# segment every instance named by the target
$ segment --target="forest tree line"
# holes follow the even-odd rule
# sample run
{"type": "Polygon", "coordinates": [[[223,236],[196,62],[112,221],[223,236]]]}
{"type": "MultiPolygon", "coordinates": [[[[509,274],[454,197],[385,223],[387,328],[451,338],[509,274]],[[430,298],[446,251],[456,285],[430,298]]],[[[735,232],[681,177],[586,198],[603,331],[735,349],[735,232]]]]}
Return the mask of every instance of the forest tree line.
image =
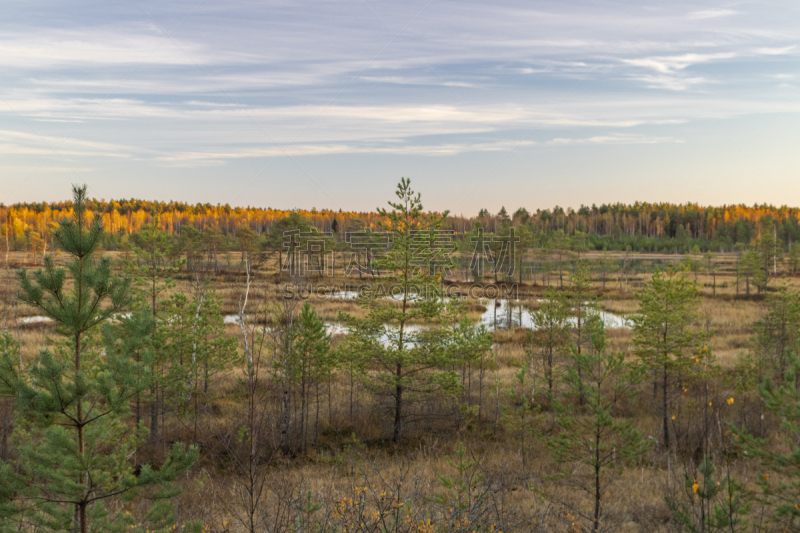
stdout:
{"type": "MultiPolygon", "coordinates": [[[[736,245],[748,246],[766,232],[771,232],[787,254],[800,237],[800,209],[768,205],[704,207],[696,204],[638,203],[582,206],[577,209],[557,207],[531,212],[522,206],[512,213],[503,208],[494,214],[482,208],[476,216],[448,215],[442,227],[452,230],[462,239],[477,226],[495,234],[507,227],[524,227],[532,234],[545,239],[559,230],[571,237],[580,237],[588,250],[630,250],[656,252],[685,252],[696,246],[705,251],[732,252],[736,245]]],[[[125,248],[128,237],[149,224],[157,224],[162,231],[170,235],[180,235],[189,227],[201,233],[213,232],[208,238],[233,242],[243,228],[250,229],[264,246],[274,246],[281,241],[276,234],[283,231],[286,217],[296,215],[321,232],[330,232],[340,241],[344,241],[346,233],[367,228],[376,229],[380,217],[377,212],[346,212],[328,209],[292,210],[174,202],[132,200],[106,201],[92,199],[87,201],[87,212],[100,218],[105,231],[101,245],[110,251],[125,248]]],[[[23,203],[0,207],[0,243],[7,251],[46,250],[52,243],[52,234],[59,221],[73,215],[68,202],[23,203]]]]}

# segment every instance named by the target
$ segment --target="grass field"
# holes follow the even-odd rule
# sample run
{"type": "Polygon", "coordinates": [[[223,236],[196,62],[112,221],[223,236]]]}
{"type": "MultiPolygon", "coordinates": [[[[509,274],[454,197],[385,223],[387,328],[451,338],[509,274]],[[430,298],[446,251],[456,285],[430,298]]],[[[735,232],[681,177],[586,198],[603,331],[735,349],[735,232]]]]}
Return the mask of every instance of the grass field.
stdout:
{"type": "MultiPolygon", "coordinates": [[[[371,397],[363,387],[351,384],[346,374],[339,374],[317,394],[323,398],[311,411],[316,420],[312,445],[305,454],[271,456],[270,467],[265,469],[266,495],[260,505],[266,530],[280,530],[297,517],[309,492],[323,507],[307,514],[309,522],[340,525],[342,532],[357,511],[384,520],[398,507],[382,509],[380,501],[396,498],[394,503],[421,502],[416,510],[403,509],[403,519],[421,532],[428,518],[441,525],[450,519],[453,498],[463,498],[456,488],[443,488],[439,474],[457,474],[450,461],[460,441],[465,443],[468,457],[476,462],[467,473],[481,474],[480,486],[472,491],[490,490],[485,512],[514,531],[583,531],[581,517],[592,506],[588,495],[560,476],[545,444],[558,431],[546,400],[531,424],[533,431],[526,435],[505,425],[503,410],[510,400],[506,391],[513,387],[514,375],[531,357],[523,329],[494,330],[494,363],[471,376],[467,402],[478,409],[469,417],[434,417],[414,424],[401,448],[390,444],[391,423],[380,398],[371,397]]],[[[207,531],[239,531],[235,508],[243,493],[229,467],[229,452],[218,442],[241,415],[240,389],[244,366],[240,363],[219,378],[202,406],[197,442],[202,450],[201,461],[183,483],[185,491],[178,501],[178,522],[199,518],[207,531]]],[[[724,374],[732,372],[738,356],[750,347],[754,324],[765,312],[762,299],[736,291],[735,255],[717,257],[716,288],[708,285],[706,271],[699,271],[701,327],[711,334],[709,342],[723,373],[711,392],[717,445],[722,449],[725,429],[719,420],[744,420],[760,409],[751,391],[730,406],[724,399],[739,394],[724,374]]],[[[696,468],[697,419],[674,420],[674,431],[683,444],[678,452],[655,446],[636,463],[616,472],[605,505],[608,528],[626,532],[675,530],[664,496],[685,491],[684,472],[696,468]]],[[[13,266],[26,263],[25,254],[15,253],[11,258],[12,266],[1,269],[2,293],[0,323],[20,341],[22,358],[30,362],[57,332],[49,323],[24,323],[38,312],[14,300],[18,285],[13,266]]],[[[639,312],[635,294],[650,280],[649,271],[609,274],[604,292],[599,274],[593,275],[599,308],[624,317],[639,312]]],[[[274,258],[269,258],[254,274],[248,302],[249,317],[253,321],[281,299],[281,281],[274,258]]],[[[149,447],[139,461],[158,461],[170,442],[195,440],[187,415],[166,409],[161,417],[162,443],[149,447]]],[[[221,297],[223,314],[237,314],[246,285],[246,275],[232,270],[209,275],[210,286],[221,297]]],[[[656,440],[661,429],[657,403],[644,385],[642,394],[624,408],[638,430],[656,440]]],[[[545,293],[544,281],[559,286],[557,269],[518,284],[518,300],[523,308],[536,309],[545,293]]],[[[356,300],[326,297],[310,300],[325,322],[334,322],[340,312],[364,316],[356,300]]],[[[632,332],[627,327],[608,330],[611,347],[632,359],[632,332]]],[[[758,465],[741,457],[729,471],[750,484],[758,465]]],[[[682,259],[671,255],[637,256],[643,266],[682,259]]],[[[192,275],[182,271],[173,290],[191,293],[192,275]]],[[[470,301],[469,318],[478,322],[488,302],[470,301]]],[[[341,276],[324,280],[327,285],[355,284],[359,279],[341,276]]],[[[675,410],[690,413],[696,398],[689,393],[675,410]]],[[[265,395],[274,404],[264,412],[277,418],[277,389],[265,395]]],[[[226,333],[241,340],[241,327],[228,322],[226,333]]],[[[797,287],[797,277],[770,281],[797,287]]],[[[452,413],[447,406],[426,406],[433,415],[437,409],[452,413]]],[[[590,263],[599,255],[587,254],[583,259],[590,263]]],[[[452,531],[470,531],[469,527],[451,527],[452,531]]],[[[9,429],[10,410],[3,411],[9,429]]],[[[131,512],[137,512],[136,502],[128,504],[131,512]]],[[[236,254],[224,262],[236,263],[236,254]]],[[[569,287],[568,271],[562,283],[569,287]]]]}

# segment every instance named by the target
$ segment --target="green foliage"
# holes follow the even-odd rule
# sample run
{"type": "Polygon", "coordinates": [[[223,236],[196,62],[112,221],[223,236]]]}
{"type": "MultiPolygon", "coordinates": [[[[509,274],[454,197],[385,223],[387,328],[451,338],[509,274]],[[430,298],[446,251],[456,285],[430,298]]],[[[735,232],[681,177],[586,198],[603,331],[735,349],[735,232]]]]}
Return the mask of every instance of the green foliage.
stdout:
{"type": "Polygon", "coordinates": [[[540,412],[540,407],[533,404],[533,398],[528,396],[526,380],[529,368],[524,364],[514,374],[514,379],[506,394],[511,405],[503,405],[503,422],[506,427],[520,434],[520,454],[523,470],[527,460],[525,438],[527,434],[535,432],[531,419],[540,412]]]}
{"type": "Polygon", "coordinates": [[[607,250],[604,250],[600,258],[598,267],[601,273],[602,289],[605,290],[607,281],[608,275],[617,271],[619,267],[614,259],[608,254],[607,250]]]}
{"type": "Polygon", "coordinates": [[[548,386],[548,394],[553,394],[556,378],[556,366],[560,357],[566,354],[570,336],[569,319],[571,312],[568,300],[565,293],[560,292],[551,287],[547,289],[539,308],[532,312],[533,330],[527,333],[531,347],[531,363],[535,357],[534,346],[539,348],[543,366],[544,378],[548,386]]]}
{"type": "Polygon", "coordinates": [[[464,393],[461,407],[468,416],[477,415],[479,419],[482,414],[482,379],[486,370],[495,367],[492,349],[494,341],[493,335],[482,325],[476,327],[474,323],[467,318],[461,300],[451,300],[446,307],[445,312],[442,316],[443,325],[450,323],[451,327],[437,331],[438,341],[444,344],[448,357],[456,368],[460,368],[461,378],[460,387],[464,393]],[[473,374],[478,373],[479,391],[478,405],[471,405],[473,374]]]}
{"type": "Polygon", "coordinates": [[[314,502],[311,489],[306,492],[305,498],[298,504],[295,507],[298,514],[297,527],[298,531],[310,530],[313,526],[312,517],[315,513],[322,509],[323,505],[315,501],[314,502]]]}
{"type": "Polygon", "coordinates": [[[160,229],[156,221],[145,226],[134,236],[135,244],[132,248],[137,260],[128,262],[128,272],[132,279],[134,286],[138,288],[137,297],[141,298],[140,305],[150,304],[153,315],[158,315],[159,296],[176,285],[171,277],[178,270],[178,266],[168,262],[169,240],[167,235],[160,229]]]}
{"type": "Polygon", "coordinates": [[[453,475],[445,474],[437,474],[439,483],[443,491],[435,495],[434,500],[443,510],[441,522],[437,522],[437,531],[466,532],[478,532],[493,531],[497,528],[495,524],[490,524],[492,509],[491,501],[492,495],[492,489],[486,482],[478,461],[467,457],[467,449],[463,443],[459,442],[455,450],[454,457],[446,457],[447,464],[456,471],[453,475]]]}
{"type": "MultiPolygon", "coordinates": [[[[692,255],[686,255],[681,262],[681,268],[686,271],[689,271],[693,273],[695,282],[696,282],[698,277],[698,273],[702,267],[702,261],[701,261],[692,255]]],[[[694,246],[698,250],[693,250],[693,254],[699,255],[700,252],[698,247],[694,246]]]]}
{"type": "Polygon", "coordinates": [[[771,227],[764,229],[750,254],[746,254],[747,267],[753,271],[753,278],[759,293],[766,293],[768,286],[770,273],[774,271],[782,255],[782,245],[779,244],[771,227]]]}
{"type": "MultiPolygon", "coordinates": [[[[13,350],[4,349],[0,363],[0,394],[14,398],[17,416],[14,435],[21,460],[19,475],[24,484],[14,496],[16,511],[23,512],[27,520],[47,530],[58,531],[77,527],[81,533],[91,530],[116,531],[126,529],[126,521],[115,502],[123,495],[143,492],[146,487],[159,487],[148,494],[154,500],[162,500],[175,494],[168,485],[188,469],[197,458],[197,450],[175,446],[164,463],[155,469],[145,465],[135,465],[131,460],[147,432],[142,428],[130,427],[130,401],[149,384],[146,378],[152,352],[137,349],[132,340],[115,338],[110,332],[105,336],[106,350],[90,334],[90,330],[110,318],[129,302],[129,281],[112,274],[109,260],[95,261],[92,256],[101,235],[100,221],[86,221],[85,188],[73,187],[75,219],[63,222],[54,237],[72,258],[65,269],[55,267],[51,257],[46,257],[44,269],[34,273],[32,281],[24,270],[19,273],[22,288],[21,299],[55,321],[63,339],[40,353],[37,360],[25,367],[13,356],[13,350]],[[19,502],[34,502],[24,509],[19,502]]],[[[151,507],[151,519],[159,522],[169,517],[168,510],[160,503],[151,507]]],[[[134,315],[135,329],[147,329],[153,326],[134,315]]]]}
{"type": "Polygon", "coordinates": [[[437,233],[447,212],[441,215],[423,213],[420,195],[410,189],[410,181],[403,177],[396,191],[398,202],[388,202],[392,210],[377,209],[382,217],[381,226],[392,238],[392,247],[385,256],[375,261],[376,265],[387,274],[384,280],[394,298],[380,298],[376,290],[358,302],[368,311],[365,320],[342,314],[341,318],[351,328],[344,349],[348,359],[357,357],[363,362],[357,367],[368,370],[361,375],[367,388],[380,395],[388,395],[393,399],[394,415],[393,441],[400,443],[403,425],[410,414],[410,406],[436,395],[456,395],[460,389],[458,375],[453,369],[453,353],[442,339],[448,335],[440,323],[445,306],[432,291],[438,276],[437,268],[447,266],[437,262],[440,253],[435,247],[437,233]],[[409,327],[412,322],[416,327],[409,327]]]}
{"type": "Polygon", "coordinates": [[[742,428],[732,429],[748,455],[759,459],[764,470],[757,480],[760,491],[757,498],[772,509],[770,521],[774,531],[800,531],[800,455],[800,390],[797,379],[800,374],[800,358],[792,352],[788,357],[788,365],[781,384],[777,385],[773,380],[767,379],[758,387],[759,396],[763,399],[766,409],[781,420],[780,431],[772,441],[754,437],[742,428]],[[774,441],[779,439],[783,441],[782,449],[776,450],[774,441]]]}
{"type": "Polygon", "coordinates": [[[570,236],[562,229],[558,229],[550,235],[550,239],[546,241],[545,247],[551,256],[553,256],[558,265],[559,279],[559,287],[563,289],[563,270],[564,262],[573,259],[574,255],[570,250],[573,248],[570,236]]]}
{"type": "MultiPolygon", "coordinates": [[[[25,508],[17,498],[25,486],[25,479],[15,469],[12,461],[2,461],[0,465],[0,477],[3,481],[0,485],[0,532],[7,533],[17,531],[22,522],[17,522],[24,519],[24,512],[25,508]]],[[[0,335],[0,400],[4,398],[12,389],[13,384],[7,381],[15,379],[19,363],[20,348],[17,342],[10,333],[5,332],[0,335]]]]}
{"type": "Polygon", "coordinates": [[[238,359],[236,338],[226,335],[220,299],[214,291],[209,290],[205,283],[201,282],[192,298],[182,293],[175,293],[163,303],[164,307],[155,331],[156,357],[154,363],[155,372],[153,377],[162,391],[162,397],[168,406],[173,408],[178,416],[190,420],[186,425],[193,428],[193,439],[197,438],[198,411],[202,402],[207,403],[214,398],[212,384],[218,375],[228,373],[238,359]]]}
{"type": "Polygon", "coordinates": [[[789,358],[792,353],[797,357],[800,346],[800,294],[787,286],[782,286],[774,293],[768,295],[765,302],[765,311],[762,318],[754,324],[755,335],[753,340],[756,354],[777,379],[781,379],[788,369],[789,358]]]}
{"type": "Polygon", "coordinates": [[[750,531],[746,518],[750,509],[749,495],[744,491],[744,484],[726,475],[721,478],[715,475],[717,469],[712,460],[707,456],[702,462],[694,476],[684,472],[683,493],[679,496],[666,496],[666,502],[677,523],[691,533],[738,532],[750,531]]]}
{"type": "Polygon", "coordinates": [[[787,260],[787,265],[789,270],[794,274],[796,274],[800,265],[800,245],[796,242],[792,242],[790,246],[789,252],[789,256],[787,260]]]}
{"type": "Polygon", "coordinates": [[[336,362],[331,347],[331,340],[325,329],[325,325],[311,305],[306,301],[295,322],[295,326],[292,330],[292,349],[283,376],[292,386],[299,389],[301,400],[301,419],[300,430],[302,448],[306,448],[309,428],[309,411],[310,397],[313,387],[317,386],[317,415],[319,411],[319,400],[318,387],[320,383],[329,381],[332,377],[336,366],[336,362]]]}
{"type": "MultiPolygon", "coordinates": [[[[517,243],[516,254],[518,262],[518,280],[520,284],[522,282],[524,262],[527,251],[535,246],[536,236],[527,225],[520,225],[517,229],[517,234],[519,238],[519,242],[517,243]]],[[[515,214],[515,219],[517,218],[517,214],[515,214]]],[[[528,216],[526,212],[524,216],[528,216]]]]}
{"type": "Polygon", "coordinates": [[[565,299],[572,319],[570,326],[573,344],[578,352],[582,352],[585,344],[590,340],[591,328],[587,327],[593,316],[596,316],[599,310],[596,300],[596,294],[593,289],[588,268],[585,263],[579,262],[572,276],[570,285],[565,295],[565,299]]]}
{"type": "Polygon", "coordinates": [[[704,339],[704,335],[693,327],[698,315],[699,297],[696,285],[681,274],[673,271],[655,272],[643,291],[636,295],[641,311],[632,317],[635,349],[634,353],[652,373],[655,381],[659,381],[662,389],[662,414],[664,446],[669,447],[668,407],[672,400],[670,387],[672,378],[688,368],[691,364],[693,354],[704,339]]]}
{"type": "Polygon", "coordinates": [[[755,250],[746,250],[742,255],[738,268],[738,273],[740,276],[745,278],[745,291],[748,296],[750,293],[750,286],[751,280],[758,287],[763,285],[764,278],[763,275],[763,269],[759,268],[761,263],[755,250]]]}
{"type": "Polygon", "coordinates": [[[641,368],[626,366],[623,353],[610,353],[605,351],[605,338],[601,323],[593,328],[593,349],[580,352],[573,350],[572,357],[574,365],[564,367],[563,378],[566,388],[564,399],[555,403],[558,432],[546,442],[556,462],[566,467],[561,477],[567,477],[592,496],[594,506],[593,513],[578,511],[590,524],[590,531],[598,532],[604,522],[603,496],[611,483],[621,472],[624,464],[638,459],[649,447],[649,441],[645,440],[642,433],[633,428],[633,419],[620,417],[616,412],[619,403],[636,395],[638,391],[635,387],[642,380],[641,368]],[[582,407],[575,406],[579,400],[582,407]]]}

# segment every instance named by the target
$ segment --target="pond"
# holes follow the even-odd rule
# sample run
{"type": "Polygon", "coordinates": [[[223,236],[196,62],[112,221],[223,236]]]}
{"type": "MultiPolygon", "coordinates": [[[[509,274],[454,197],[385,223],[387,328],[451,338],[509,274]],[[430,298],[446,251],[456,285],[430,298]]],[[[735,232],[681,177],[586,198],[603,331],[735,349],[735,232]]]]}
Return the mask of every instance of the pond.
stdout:
{"type": "MultiPolygon", "coordinates": [[[[518,301],[504,299],[480,301],[487,307],[475,325],[485,325],[489,330],[517,328],[535,329],[532,312],[528,307],[518,301]]],[[[630,328],[630,322],[627,318],[610,312],[600,311],[600,315],[606,328],[630,328]]],[[[49,317],[41,316],[31,316],[18,318],[20,325],[27,325],[53,322],[49,317]]],[[[329,334],[333,335],[346,334],[348,330],[343,324],[334,321],[325,324],[329,334]]],[[[238,324],[238,315],[224,315],[224,324],[238,324]]],[[[344,299],[352,299],[357,298],[357,293],[351,292],[340,297],[344,299]]],[[[418,331],[420,326],[408,326],[408,331],[418,331]]],[[[577,319],[573,317],[568,320],[572,323],[576,323],[577,319]]],[[[129,316],[129,313],[116,315],[116,317],[129,316]]]]}
{"type": "MultiPolygon", "coordinates": [[[[518,301],[504,300],[488,300],[482,302],[487,308],[480,318],[480,323],[491,329],[505,329],[522,327],[528,329],[535,329],[533,314],[530,309],[518,301]]],[[[619,328],[630,328],[630,321],[625,317],[601,310],[599,314],[606,328],[610,329],[619,328]]],[[[573,324],[577,323],[577,317],[570,317],[569,322],[573,324]]]]}

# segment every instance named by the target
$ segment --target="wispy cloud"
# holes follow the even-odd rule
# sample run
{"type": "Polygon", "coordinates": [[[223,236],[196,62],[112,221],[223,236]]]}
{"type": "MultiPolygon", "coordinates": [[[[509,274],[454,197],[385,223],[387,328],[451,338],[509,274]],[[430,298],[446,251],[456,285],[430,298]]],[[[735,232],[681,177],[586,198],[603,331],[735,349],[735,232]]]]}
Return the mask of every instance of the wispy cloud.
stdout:
{"type": "Polygon", "coordinates": [[[426,145],[387,144],[381,145],[323,144],[325,145],[303,144],[293,145],[284,150],[277,147],[247,149],[228,152],[189,152],[166,155],[157,159],[170,165],[185,166],[196,166],[203,161],[215,161],[219,162],[229,159],[255,158],[285,156],[305,156],[351,154],[381,154],[404,155],[448,156],[469,152],[493,152],[509,150],[513,148],[533,146],[538,143],[531,141],[501,141],[489,143],[457,143],[426,145]]]}
{"type": "Polygon", "coordinates": [[[738,14],[739,12],[731,9],[720,8],[716,9],[711,9],[695,11],[689,14],[688,18],[698,20],[708,19],[713,18],[726,17],[738,14]]]}
{"type": "Polygon", "coordinates": [[[689,53],[673,56],[655,57],[651,57],[631,59],[623,59],[622,61],[630,65],[648,68],[655,70],[662,73],[671,73],[697,64],[726,59],[736,58],[736,54],[731,52],[725,53],[715,53],[711,54],[689,53]]]}
{"type": "Polygon", "coordinates": [[[590,144],[614,144],[616,145],[639,144],[683,143],[686,141],[669,137],[661,137],[638,134],[618,134],[600,135],[584,138],[556,138],[548,142],[548,144],[557,145],[590,144]]]}
{"type": "Polygon", "coordinates": [[[788,54],[796,49],[796,45],[789,45],[791,46],[773,48],[767,47],[755,49],[757,54],[766,55],[781,55],[788,54]]]}
{"type": "MultiPolygon", "coordinates": [[[[53,147],[76,168],[104,168],[110,175],[132,168],[163,183],[182,175],[179,167],[202,167],[225,174],[225,183],[245,184],[274,158],[297,165],[332,158],[351,167],[324,166],[320,172],[348,176],[368,176],[383,162],[403,174],[398,161],[415,161],[415,169],[435,168],[442,156],[451,156],[452,173],[477,181],[490,169],[506,173],[497,153],[509,150],[536,154],[561,146],[559,153],[574,155],[592,145],[650,145],[667,150],[691,142],[689,134],[715,120],[722,130],[761,114],[800,113],[800,103],[786,100],[796,70],[800,6],[789,4],[776,8],[714,0],[701,6],[687,0],[643,6],[635,3],[543,4],[506,0],[496,3],[416,0],[382,3],[344,0],[340,2],[202,4],[168,40],[158,25],[170,32],[197,4],[140,2],[149,17],[129,5],[107,4],[103,10],[79,0],[68,6],[15,4],[0,29],[0,68],[3,72],[0,108],[0,166],[16,169],[0,178],[5,186],[27,164],[34,169],[53,147]]],[[[508,179],[523,179],[531,168],[508,167],[508,179]]],[[[207,189],[212,198],[227,187],[213,184],[207,189]]],[[[42,176],[61,166],[42,164],[42,176]]],[[[579,157],[566,157],[560,164],[568,166],[579,157]]],[[[19,199],[36,191],[22,187],[19,199]]]]}
{"type": "Polygon", "coordinates": [[[131,148],[115,144],[76,138],[62,138],[46,135],[45,136],[12,130],[0,130],[0,153],[13,154],[49,154],[53,152],[53,147],[58,146],[57,153],[62,155],[85,156],[96,156],[120,158],[131,158],[131,148]]]}

